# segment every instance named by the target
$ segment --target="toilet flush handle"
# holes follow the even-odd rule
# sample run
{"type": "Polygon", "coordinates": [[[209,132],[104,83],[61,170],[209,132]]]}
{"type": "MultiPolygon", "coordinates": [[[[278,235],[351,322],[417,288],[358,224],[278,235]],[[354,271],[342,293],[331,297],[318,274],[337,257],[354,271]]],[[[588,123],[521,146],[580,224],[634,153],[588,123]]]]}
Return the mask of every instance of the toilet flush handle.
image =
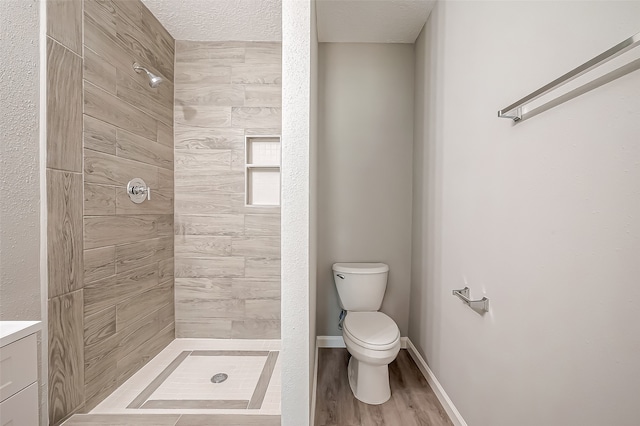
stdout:
{"type": "Polygon", "coordinates": [[[344,275],[342,274],[336,274],[338,278],[339,277],[341,279],[345,279],[344,275]]]}

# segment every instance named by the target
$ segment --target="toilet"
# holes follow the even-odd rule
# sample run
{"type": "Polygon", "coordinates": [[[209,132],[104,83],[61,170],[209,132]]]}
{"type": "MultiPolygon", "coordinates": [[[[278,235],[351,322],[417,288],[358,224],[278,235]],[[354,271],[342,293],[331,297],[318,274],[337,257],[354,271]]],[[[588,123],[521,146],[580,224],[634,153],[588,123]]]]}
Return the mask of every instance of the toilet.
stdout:
{"type": "Polygon", "coordinates": [[[379,311],[384,297],[389,269],[388,265],[381,263],[334,263],[333,268],[333,275],[339,297],[340,305],[347,312],[343,322],[343,337],[348,351],[351,355],[348,367],[348,378],[351,389],[355,397],[364,403],[376,405],[386,402],[391,397],[388,366],[398,355],[400,348],[400,331],[393,319],[379,311]]]}

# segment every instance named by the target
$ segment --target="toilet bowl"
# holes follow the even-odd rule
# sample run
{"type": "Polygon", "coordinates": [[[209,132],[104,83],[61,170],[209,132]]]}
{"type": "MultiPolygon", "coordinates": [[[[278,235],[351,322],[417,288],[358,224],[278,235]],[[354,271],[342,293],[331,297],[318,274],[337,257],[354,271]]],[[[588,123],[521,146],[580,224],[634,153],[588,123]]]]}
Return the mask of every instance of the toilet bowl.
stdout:
{"type": "Polygon", "coordinates": [[[348,312],[343,325],[343,336],[347,349],[352,356],[349,361],[348,372],[349,383],[354,396],[364,403],[376,405],[386,402],[391,396],[389,381],[388,364],[395,360],[400,350],[400,333],[396,324],[390,317],[380,312],[348,312]]]}
{"type": "Polygon", "coordinates": [[[334,278],[338,293],[341,307],[347,311],[343,324],[343,336],[347,349],[351,355],[348,368],[348,379],[354,396],[364,403],[377,405],[386,402],[391,396],[389,381],[388,365],[396,358],[400,349],[400,332],[392,318],[379,311],[385,293],[389,268],[383,263],[335,263],[333,267],[334,278]]]}

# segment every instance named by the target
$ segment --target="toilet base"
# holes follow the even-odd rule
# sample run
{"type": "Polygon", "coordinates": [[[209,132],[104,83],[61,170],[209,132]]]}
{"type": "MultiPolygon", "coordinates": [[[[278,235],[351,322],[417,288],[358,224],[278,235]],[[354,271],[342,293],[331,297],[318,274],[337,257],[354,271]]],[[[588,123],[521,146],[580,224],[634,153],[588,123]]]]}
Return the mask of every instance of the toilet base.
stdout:
{"type": "Polygon", "coordinates": [[[352,355],[348,365],[348,374],[349,382],[352,392],[357,399],[367,404],[376,405],[382,404],[390,399],[391,395],[389,380],[388,365],[371,365],[358,360],[352,355]]]}

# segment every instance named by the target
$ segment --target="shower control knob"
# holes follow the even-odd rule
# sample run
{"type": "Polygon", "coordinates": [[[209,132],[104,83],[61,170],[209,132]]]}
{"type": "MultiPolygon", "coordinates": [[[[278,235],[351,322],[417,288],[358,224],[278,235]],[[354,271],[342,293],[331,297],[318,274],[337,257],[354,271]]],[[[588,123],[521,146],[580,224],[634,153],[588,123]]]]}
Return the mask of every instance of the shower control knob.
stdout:
{"type": "Polygon", "coordinates": [[[132,202],[137,204],[142,203],[146,199],[150,200],[150,196],[151,190],[141,178],[135,178],[128,182],[127,188],[127,192],[132,202]]]}

